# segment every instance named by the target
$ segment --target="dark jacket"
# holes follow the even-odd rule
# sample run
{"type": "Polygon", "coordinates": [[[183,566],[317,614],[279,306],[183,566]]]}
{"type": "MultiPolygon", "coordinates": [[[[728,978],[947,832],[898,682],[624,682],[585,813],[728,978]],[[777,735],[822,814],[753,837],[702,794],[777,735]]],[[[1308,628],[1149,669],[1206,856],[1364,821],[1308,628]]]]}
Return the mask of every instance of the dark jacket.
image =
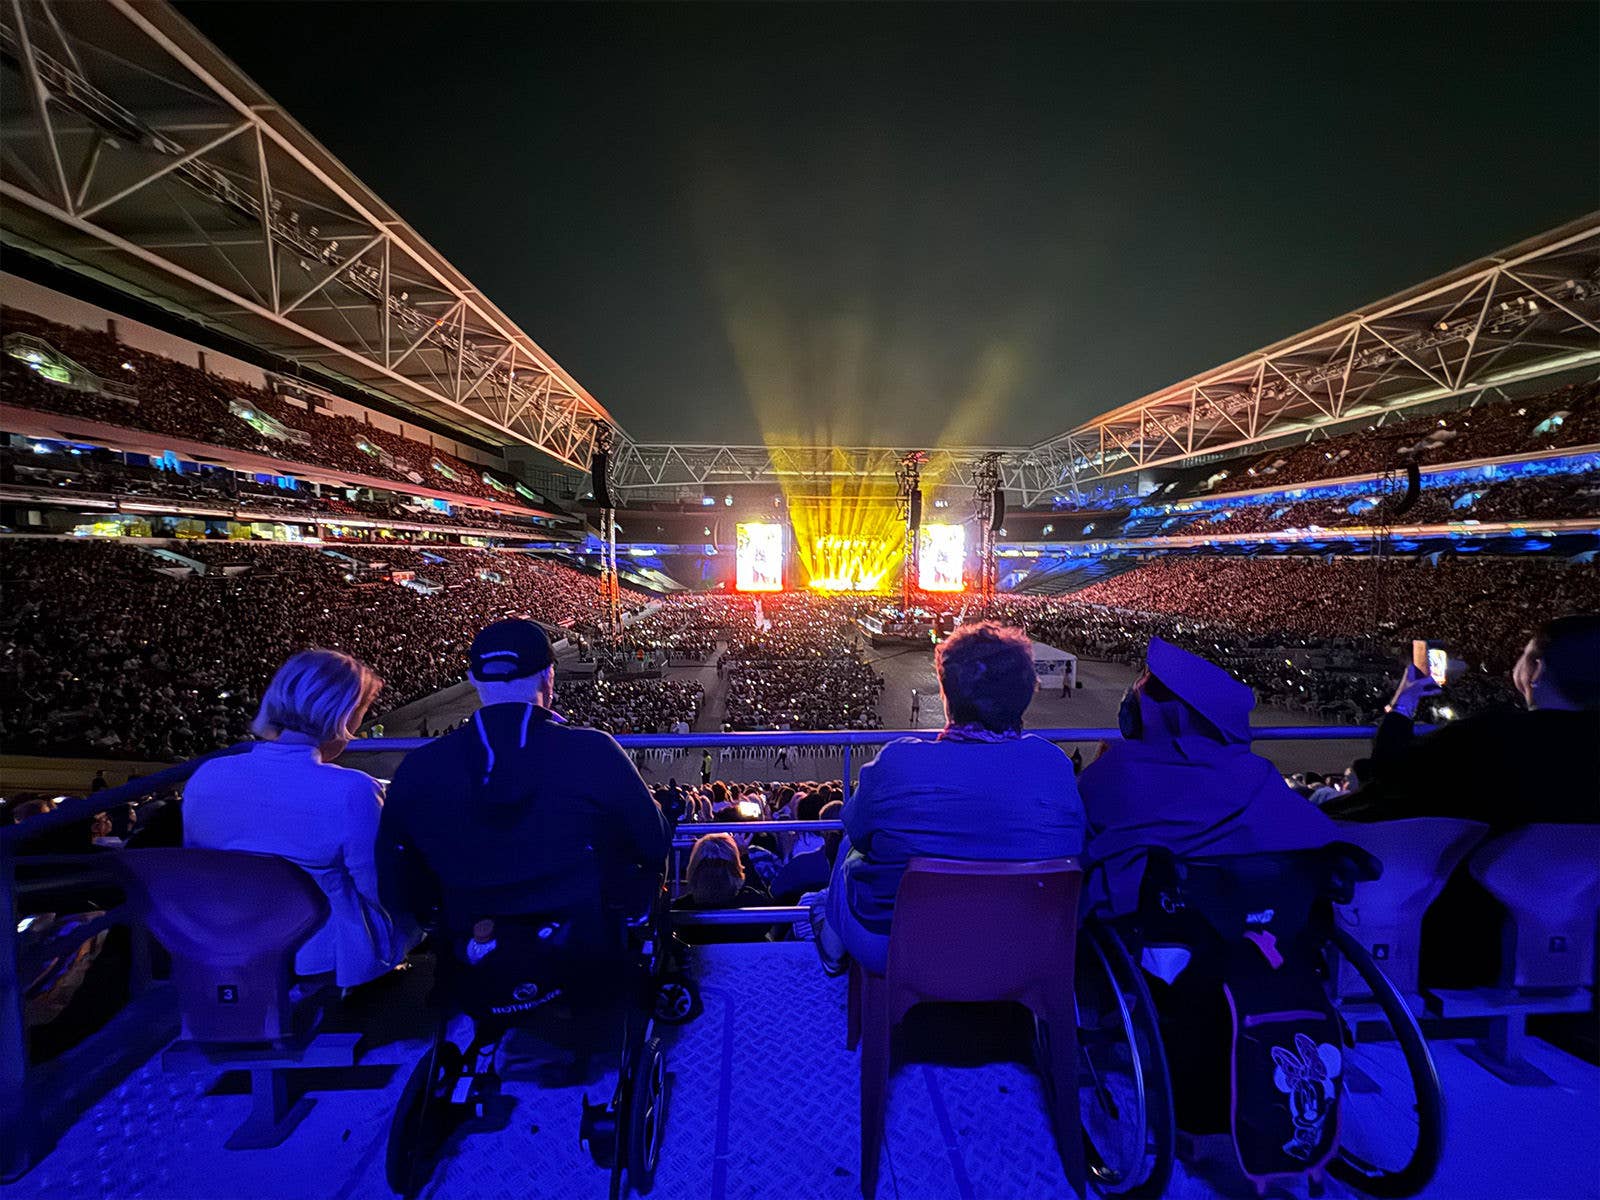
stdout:
{"type": "Polygon", "coordinates": [[[607,733],[568,725],[543,708],[521,704],[497,704],[481,709],[464,727],[406,756],[390,785],[379,828],[377,857],[380,895],[389,911],[410,912],[424,920],[439,906],[449,928],[460,932],[480,916],[560,912],[593,907],[609,889],[626,886],[636,866],[659,872],[670,845],[670,826],[625,752],[607,733]]]}
{"type": "MultiPolygon", "coordinates": [[[[687,924],[674,926],[674,933],[686,943],[693,945],[760,942],[766,940],[773,926],[765,924],[718,926],[703,926],[687,924]]],[[[731,900],[722,904],[699,904],[692,894],[686,892],[672,901],[672,909],[679,911],[700,911],[769,906],[774,903],[773,898],[758,878],[751,877],[731,900]]]]}
{"type": "Polygon", "coordinates": [[[1486,713],[1444,726],[1423,737],[1415,737],[1411,720],[1391,712],[1381,720],[1373,748],[1373,780],[1353,793],[1330,802],[1323,811],[1343,820],[1376,821],[1418,817],[1447,817],[1486,822],[1496,834],[1537,822],[1586,823],[1600,822],[1600,714],[1592,711],[1509,710],[1486,713]]]}

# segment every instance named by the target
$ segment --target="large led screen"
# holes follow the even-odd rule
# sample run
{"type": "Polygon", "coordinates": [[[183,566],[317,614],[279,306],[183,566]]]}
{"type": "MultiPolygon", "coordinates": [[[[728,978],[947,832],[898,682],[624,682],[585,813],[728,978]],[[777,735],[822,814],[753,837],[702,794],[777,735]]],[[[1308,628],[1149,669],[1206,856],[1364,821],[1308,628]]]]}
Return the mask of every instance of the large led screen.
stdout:
{"type": "Polygon", "coordinates": [[[776,592],[782,589],[784,546],[784,530],[781,524],[750,522],[741,522],[736,525],[736,588],[742,592],[776,592]]]}
{"type": "Polygon", "coordinates": [[[919,532],[918,553],[918,578],[920,588],[930,592],[957,592],[963,590],[963,572],[965,541],[965,527],[958,524],[923,524],[919,532]]]}

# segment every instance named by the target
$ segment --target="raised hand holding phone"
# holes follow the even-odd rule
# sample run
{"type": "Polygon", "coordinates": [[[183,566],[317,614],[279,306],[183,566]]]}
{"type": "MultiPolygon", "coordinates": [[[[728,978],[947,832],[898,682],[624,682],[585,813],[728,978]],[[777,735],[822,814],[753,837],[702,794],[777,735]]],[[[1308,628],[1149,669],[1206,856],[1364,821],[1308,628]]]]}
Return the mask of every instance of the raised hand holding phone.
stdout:
{"type": "Polygon", "coordinates": [[[1422,699],[1439,694],[1441,690],[1431,675],[1419,670],[1415,664],[1408,665],[1388,709],[1409,719],[1414,719],[1422,699]]]}

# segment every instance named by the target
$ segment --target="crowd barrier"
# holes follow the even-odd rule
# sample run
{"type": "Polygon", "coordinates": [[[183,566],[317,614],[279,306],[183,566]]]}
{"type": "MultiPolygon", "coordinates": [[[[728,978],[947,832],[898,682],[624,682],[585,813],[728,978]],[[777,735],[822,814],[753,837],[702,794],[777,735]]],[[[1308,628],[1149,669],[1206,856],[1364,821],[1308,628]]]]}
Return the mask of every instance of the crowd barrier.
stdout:
{"type": "MultiPolygon", "coordinates": [[[[0,1181],[18,1178],[49,1146],[62,1127],[53,1127],[52,1106],[40,1092],[40,1074],[66,1099],[92,1094],[98,1083],[133,1065],[152,1050],[130,1035],[136,1021],[116,1019],[37,1073],[29,1068],[20,952],[18,897],[67,886],[102,887],[113,893],[120,887],[108,862],[115,851],[92,854],[25,854],[21,851],[99,813],[181,786],[206,760],[249,751],[251,744],[243,742],[89,795],[67,799],[52,811],[0,829],[0,1024],[0,1158],[0,1181]],[[27,864],[32,877],[18,884],[18,864],[27,864]]],[[[938,729],[915,730],[658,734],[623,734],[616,739],[627,749],[713,751],[787,747],[840,751],[840,779],[847,797],[853,786],[855,753],[903,738],[935,740],[938,729]]],[[[132,972],[128,1009],[156,1012],[164,985],[151,979],[148,934],[123,903],[49,947],[51,954],[66,953],[107,929],[125,925],[130,931],[132,972]]],[[[833,832],[842,827],[836,821],[687,822],[678,832],[679,853],[697,837],[710,832],[833,832]]],[[[761,908],[680,913],[682,923],[712,925],[793,923],[804,918],[807,910],[786,905],[761,908]]],[[[1341,741],[1371,739],[1373,727],[1278,726],[1253,729],[1256,741],[1308,740],[1341,741]]],[[[404,753],[428,744],[424,738],[374,738],[355,741],[346,752],[353,766],[366,754],[404,753]]],[[[1096,743],[1120,738],[1119,730],[1107,728],[1055,728],[1029,731],[1055,743],[1096,743]]]]}

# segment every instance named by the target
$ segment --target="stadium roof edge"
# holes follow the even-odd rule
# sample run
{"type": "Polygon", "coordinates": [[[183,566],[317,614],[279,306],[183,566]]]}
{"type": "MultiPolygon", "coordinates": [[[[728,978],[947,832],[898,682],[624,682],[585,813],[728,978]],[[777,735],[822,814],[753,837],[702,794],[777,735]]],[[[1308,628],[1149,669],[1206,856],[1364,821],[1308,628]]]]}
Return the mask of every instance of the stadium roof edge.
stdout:
{"type": "Polygon", "coordinates": [[[324,377],[355,386],[479,438],[528,445],[572,466],[586,467],[595,421],[617,425],[607,409],[370,188],[164,0],[105,0],[100,5],[8,6],[0,13],[0,56],[11,84],[0,133],[7,169],[0,183],[7,232],[144,295],[159,294],[203,323],[324,377]]]}
{"type": "MultiPolygon", "coordinates": [[[[965,481],[969,464],[989,451],[1000,454],[1001,484],[1026,506],[1064,494],[1079,495],[1079,485],[1151,467],[1174,467],[1363,420],[1385,420],[1389,412],[1600,365],[1600,212],[1594,212],[1108,411],[1072,429],[1027,447],[925,447],[950,462],[953,480],[965,481]]],[[[818,466],[823,455],[843,456],[851,473],[891,474],[902,451],[891,446],[841,447],[644,442],[622,440],[613,469],[613,487],[642,489],[705,486],[721,483],[770,481],[786,474],[828,474],[818,466]]]]}
{"type": "Polygon", "coordinates": [[[192,24],[164,0],[112,0],[128,3],[214,75],[225,77],[229,90],[255,98],[249,106],[340,183],[341,187],[358,195],[365,207],[381,215],[380,223],[407,239],[434,270],[454,281],[461,292],[477,298],[481,306],[499,319],[564,382],[578,393],[598,418],[615,425],[608,411],[511,319],[470,282],[446,257],[353,173],[326,147],[283,107],[271,98],[192,24]]]}
{"type": "MultiPolygon", "coordinates": [[[[1525,284],[1510,293],[1494,289],[1493,282],[1502,282],[1520,266],[1575,250],[1590,261],[1590,278],[1600,269],[1600,209],[1468,263],[1300,332],[1138,398],[1031,446],[1035,453],[1083,438],[1092,438],[1102,429],[1131,419],[1141,422],[1154,407],[1194,401],[1194,390],[1237,381],[1241,373],[1265,374],[1259,368],[1273,360],[1342,337],[1353,356],[1361,337],[1349,338],[1351,333],[1386,319],[1413,317],[1464,289],[1471,295],[1491,285],[1482,310],[1488,310],[1488,299],[1503,295],[1508,302],[1520,293],[1542,294],[1525,284]]],[[[1440,394],[1472,389],[1472,380],[1464,369],[1453,380],[1447,367],[1441,382],[1446,385],[1440,394]]],[[[1590,311],[1600,309],[1592,303],[1582,315],[1557,305],[1591,334],[1600,334],[1600,325],[1590,311]]],[[[1551,371],[1573,367],[1570,350],[1582,352],[1583,346],[1560,347],[1564,354],[1549,358],[1551,371]]],[[[1333,410],[1309,420],[1313,427],[1355,419],[1333,410]]],[[[1223,446],[1197,446],[1173,461],[1200,453],[1213,453],[1223,446]]],[[[1249,445],[1265,438],[1253,430],[1234,445],[1249,445]]],[[[1155,463],[1134,461],[1109,474],[1155,463]]],[[[1475,339],[1482,330],[1482,314],[1471,332],[1475,339]]],[[[1269,437],[1284,434],[1283,426],[1277,426],[1269,437]]],[[[1417,404],[1439,395],[1410,400],[1417,404]]],[[[1471,349],[1460,365],[1466,369],[1471,349]]],[[[1590,287],[1590,302],[1599,293],[1590,287]]],[[[1278,383],[1258,378],[1258,391],[1264,382],[1278,383]]],[[[1235,422],[1237,432],[1246,432],[1235,422]]]]}

